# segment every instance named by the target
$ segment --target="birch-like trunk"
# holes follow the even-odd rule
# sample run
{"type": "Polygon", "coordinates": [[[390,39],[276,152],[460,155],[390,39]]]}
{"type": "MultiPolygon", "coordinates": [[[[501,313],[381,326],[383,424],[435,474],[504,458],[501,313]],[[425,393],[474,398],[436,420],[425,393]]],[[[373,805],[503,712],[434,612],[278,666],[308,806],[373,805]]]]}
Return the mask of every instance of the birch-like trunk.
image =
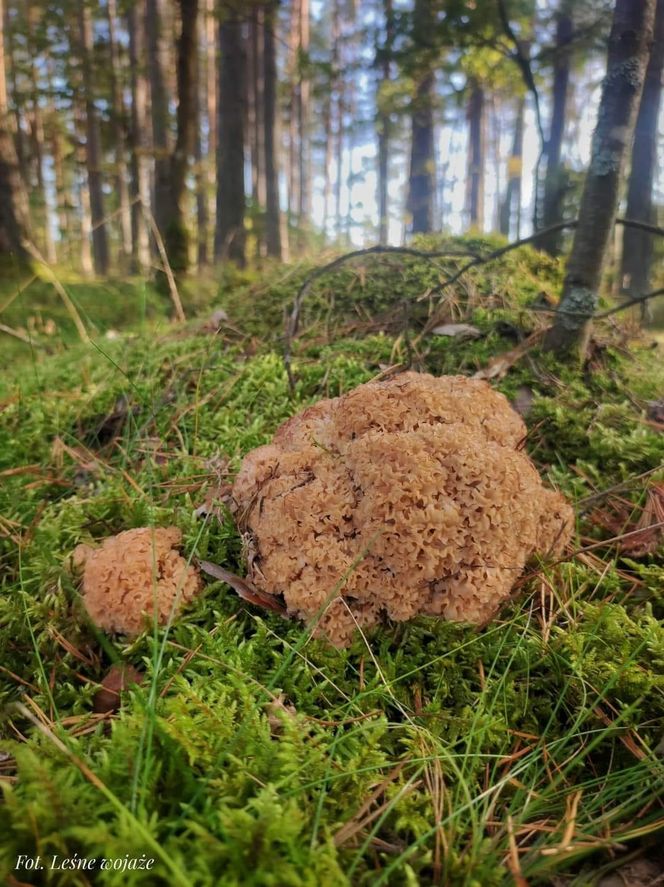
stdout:
{"type": "MultiPolygon", "coordinates": [[[[664,0],[657,0],[654,40],[648,65],[635,130],[635,135],[631,159],[631,169],[628,188],[626,214],[628,218],[651,222],[656,222],[653,201],[653,188],[657,165],[658,129],[662,89],[662,77],[664,70],[664,0]]],[[[621,294],[626,298],[644,294],[649,291],[653,254],[653,235],[642,230],[626,227],[623,232],[621,272],[621,294]]],[[[649,319],[650,303],[642,303],[642,318],[649,319]]]]}
{"type": "Polygon", "coordinates": [[[630,148],[652,40],[656,0],[616,0],[609,43],[607,65],[598,114],[598,122],[593,137],[590,165],[586,177],[572,250],[568,263],[561,301],[553,325],[546,338],[546,346],[560,354],[585,356],[592,326],[591,316],[596,309],[604,264],[616,215],[625,164],[630,148]]]}
{"type": "Polygon", "coordinates": [[[79,0],[79,41],[83,83],[85,110],[86,149],[85,153],[90,207],[90,218],[92,230],[92,241],[95,272],[100,275],[107,275],[109,268],[109,252],[105,216],[105,205],[103,191],[102,156],[100,126],[94,99],[94,81],[92,71],[93,35],[91,14],[85,0],[79,0]]]}

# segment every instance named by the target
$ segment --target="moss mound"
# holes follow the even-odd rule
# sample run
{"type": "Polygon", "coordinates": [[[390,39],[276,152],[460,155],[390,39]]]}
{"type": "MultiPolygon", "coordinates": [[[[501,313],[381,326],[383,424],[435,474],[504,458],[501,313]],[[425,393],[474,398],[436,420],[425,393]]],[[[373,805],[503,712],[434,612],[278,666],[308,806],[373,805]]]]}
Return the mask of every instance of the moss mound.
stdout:
{"type": "MultiPolygon", "coordinates": [[[[532,884],[550,884],[558,874],[579,885],[611,861],[610,851],[655,840],[663,817],[658,797],[664,771],[658,752],[664,713],[664,635],[660,623],[664,574],[657,550],[635,558],[597,517],[598,494],[612,488],[630,505],[624,532],[632,532],[663,470],[664,436],[646,412],[658,384],[650,352],[628,357],[607,338],[592,374],[571,372],[532,352],[495,385],[511,398],[527,386],[530,394],[528,449],[542,474],[577,504],[577,554],[544,570],[535,563],[511,604],[484,630],[427,619],[375,630],[369,648],[360,638],[346,651],[310,639],[301,625],[245,605],[221,582],[212,583],[168,630],[155,628],[126,643],[100,634],[90,623],[64,561],[74,547],[133,527],[178,525],[188,554],[243,571],[240,539],[223,503],[224,490],[248,449],[268,441],[278,424],[310,402],[343,393],[399,361],[438,373],[470,373],[513,345],[533,318],[522,306],[556,281],[559,270],[531,255],[532,271],[497,264],[477,279],[478,297],[455,318],[480,327],[483,337],[469,342],[438,336],[414,342],[394,330],[351,336],[304,335],[294,351],[292,392],[278,348],[261,333],[257,300],[252,318],[238,309],[251,288],[262,286],[277,315],[294,295],[298,280],[237,281],[222,300],[238,333],[210,333],[199,321],[158,334],[136,332],[89,346],[73,346],[5,379],[0,399],[0,690],[3,742],[0,757],[0,877],[38,884],[84,884],[83,874],[47,868],[53,858],[155,859],[151,871],[101,869],[85,876],[99,884],[287,885],[510,885],[519,873],[532,884]],[[125,662],[146,675],[128,690],[118,713],[95,713],[93,698],[110,665],[125,662]],[[16,871],[18,854],[41,855],[44,871],[16,871]],[[499,294],[504,307],[487,308],[486,297],[499,294]]],[[[364,283],[385,290],[387,281],[371,274],[364,283]]],[[[423,289],[402,283],[414,300],[423,289]]]]}

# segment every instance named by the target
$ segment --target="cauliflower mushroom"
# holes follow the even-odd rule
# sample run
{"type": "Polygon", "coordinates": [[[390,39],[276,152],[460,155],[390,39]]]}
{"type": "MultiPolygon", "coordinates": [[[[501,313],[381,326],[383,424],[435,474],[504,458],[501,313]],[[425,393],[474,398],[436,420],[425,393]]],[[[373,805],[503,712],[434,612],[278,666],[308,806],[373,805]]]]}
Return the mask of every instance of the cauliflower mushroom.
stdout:
{"type": "Polygon", "coordinates": [[[202,582],[196,569],[188,564],[176,549],[181,541],[181,531],[174,527],[164,528],[139,528],[125,531],[104,540],[99,548],[82,545],[77,546],[72,555],[74,566],[83,571],[82,594],[87,611],[94,622],[105,631],[136,635],[146,626],[146,615],[151,618],[155,612],[158,624],[165,625],[173,609],[176,613],[200,591],[202,582]]]}
{"type": "Polygon", "coordinates": [[[347,645],[355,630],[375,625],[384,615],[399,622],[423,613],[473,623],[485,622],[508,596],[531,554],[558,554],[572,536],[573,510],[559,493],[545,489],[536,468],[521,446],[527,428],[504,396],[483,380],[408,372],[391,379],[366,383],[338,398],[322,400],[281,425],[271,442],[247,454],[233,487],[233,507],[248,550],[248,578],[259,590],[284,597],[289,614],[316,624],[316,631],[336,645],[347,645]]]}

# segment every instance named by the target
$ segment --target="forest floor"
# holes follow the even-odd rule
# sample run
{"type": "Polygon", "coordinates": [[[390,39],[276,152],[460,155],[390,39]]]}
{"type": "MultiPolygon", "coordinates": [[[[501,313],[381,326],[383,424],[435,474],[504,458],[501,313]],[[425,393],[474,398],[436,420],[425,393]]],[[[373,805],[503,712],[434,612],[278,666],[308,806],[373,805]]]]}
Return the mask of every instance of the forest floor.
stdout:
{"type": "MultiPolygon", "coordinates": [[[[478,338],[421,334],[441,280],[460,260],[364,256],[317,279],[305,298],[289,383],[282,356],[284,312],[311,267],[306,264],[232,276],[213,287],[193,287],[182,296],[193,320],[169,324],[167,301],[141,283],[65,284],[93,339],[77,344],[75,326],[50,285],[37,281],[0,299],[0,321],[34,343],[6,334],[0,344],[8,366],[0,381],[0,727],[3,738],[0,754],[0,880],[9,884],[103,885],[451,885],[455,887],[611,884],[619,865],[661,868],[655,854],[664,824],[664,628],[664,576],[660,530],[635,531],[664,520],[664,347],[614,317],[598,326],[585,370],[560,366],[528,337],[541,329],[562,281],[559,264],[525,248],[470,271],[448,290],[439,322],[472,324],[478,338]],[[426,618],[382,627],[344,651],[311,639],[305,626],[247,606],[222,582],[215,582],[166,630],[146,631],[130,642],[101,634],[88,621],[67,562],[74,547],[132,527],[178,525],[186,553],[243,572],[240,537],[219,499],[246,451],[269,440],[279,423],[309,403],[347,391],[397,363],[439,374],[484,370],[526,417],[528,450],[546,480],[573,500],[578,517],[575,540],[561,562],[532,564],[511,603],[484,629],[426,618]],[[111,665],[131,663],[145,678],[124,695],[120,712],[94,712],[94,697],[111,665]],[[81,858],[155,858],[151,871],[58,872],[49,863],[76,854],[81,858]],[[19,854],[41,857],[43,871],[16,869],[19,854]]],[[[455,239],[453,247],[486,251],[493,243],[455,239]]]]}

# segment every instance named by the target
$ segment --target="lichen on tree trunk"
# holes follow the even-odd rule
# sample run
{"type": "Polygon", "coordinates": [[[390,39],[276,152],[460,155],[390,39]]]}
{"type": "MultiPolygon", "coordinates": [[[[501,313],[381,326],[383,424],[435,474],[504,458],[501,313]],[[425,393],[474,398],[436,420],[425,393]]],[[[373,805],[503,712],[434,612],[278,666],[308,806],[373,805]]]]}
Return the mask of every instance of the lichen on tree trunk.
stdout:
{"type": "Polygon", "coordinates": [[[591,317],[596,307],[606,253],[616,216],[623,170],[631,142],[652,38],[656,0],[617,0],[609,43],[606,76],[604,80],[596,128],[593,137],[590,168],[587,173],[571,255],[568,263],[561,301],[554,323],[545,340],[546,347],[559,353],[584,357],[591,330],[591,317]]]}

